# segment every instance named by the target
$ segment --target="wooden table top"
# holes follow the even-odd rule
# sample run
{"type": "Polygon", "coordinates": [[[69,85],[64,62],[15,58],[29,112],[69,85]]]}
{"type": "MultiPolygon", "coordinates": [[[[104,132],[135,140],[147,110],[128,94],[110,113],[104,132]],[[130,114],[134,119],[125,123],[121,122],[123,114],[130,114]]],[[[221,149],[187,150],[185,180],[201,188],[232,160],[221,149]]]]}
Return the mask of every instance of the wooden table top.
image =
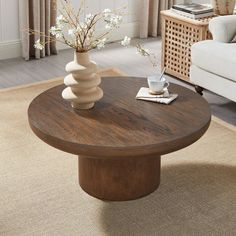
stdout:
{"type": "Polygon", "coordinates": [[[61,93],[65,86],[61,85],[50,89],[44,92],[34,99],[30,105],[28,111],[29,122],[32,129],[38,137],[50,145],[64,151],[78,155],[94,156],[99,157],[121,157],[147,155],[151,155],[155,154],[160,155],[172,152],[188,146],[200,138],[207,131],[211,118],[211,113],[208,103],[201,96],[190,90],[179,85],[171,84],[169,88],[170,92],[179,94],[179,98],[169,105],[165,105],[161,104],[136,100],[135,97],[140,87],[146,87],[147,83],[145,78],[126,77],[112,77],[110,78],[103,78],[101,86],[104,92],[104,96],[100,101],[96,103],[94,108],[90,110],[74,110],[69,103],[63,100],[61,93]]]}

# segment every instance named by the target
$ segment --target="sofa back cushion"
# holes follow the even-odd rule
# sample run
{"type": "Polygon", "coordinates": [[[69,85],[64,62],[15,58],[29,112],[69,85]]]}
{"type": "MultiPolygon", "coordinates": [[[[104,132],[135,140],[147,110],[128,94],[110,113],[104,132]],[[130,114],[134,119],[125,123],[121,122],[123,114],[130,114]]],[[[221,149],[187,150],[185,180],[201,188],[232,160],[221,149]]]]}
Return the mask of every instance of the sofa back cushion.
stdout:
{"type": "Polygon", "coordinates": [[[209,23],[209,28],[213,36],[213,38],[216,42],[217,41],[225,43],[230,43],[233,39],[236,34],[236,15],[231,15],[227,16],[221,16],[213,18],[209,23]]]}

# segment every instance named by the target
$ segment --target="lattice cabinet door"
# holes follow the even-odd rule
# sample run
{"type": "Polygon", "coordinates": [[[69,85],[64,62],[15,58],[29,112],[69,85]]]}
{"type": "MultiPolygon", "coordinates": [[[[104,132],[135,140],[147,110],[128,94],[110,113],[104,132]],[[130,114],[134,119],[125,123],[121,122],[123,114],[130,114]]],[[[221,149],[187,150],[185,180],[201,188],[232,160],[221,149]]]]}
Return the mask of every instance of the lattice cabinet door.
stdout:
{"type": "Polygon", "coordinates": [[[211,38],[211,35],[208,29],[208,23],[211,18],[206,18],[199,20],[193,20],[186,17],[180,16],[174,13],[169,10],[162,12],[162,68],[166,67],[166,73],[174,76],[178,78],[189,82],[189,74],[191,62],[191,47],[194,43],[211,38]]]}

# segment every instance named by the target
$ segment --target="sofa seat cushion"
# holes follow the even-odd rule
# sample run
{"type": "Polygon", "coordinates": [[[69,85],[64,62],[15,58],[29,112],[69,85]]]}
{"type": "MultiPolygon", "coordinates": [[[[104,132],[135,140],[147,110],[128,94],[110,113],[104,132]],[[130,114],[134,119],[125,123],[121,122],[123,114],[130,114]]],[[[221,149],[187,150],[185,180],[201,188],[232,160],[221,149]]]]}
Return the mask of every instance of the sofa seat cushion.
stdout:
{"type": "Polygon", "coordinates": [[[233,81],[214,74],[202,69],[194,65],[192,65],[190,69],[190,81],[196,85],[198,85],[213,92],[229,99],[235,102],[236,102],[236,82],[233,81]]]}
{"type": "Polygon", "coordinates": [[[207,71],[226,78],[236,82],[236,43],[224,43],[218,42],[211,40],[205,40],[207,41],[202,41],[194,44],[191,49],[192,50],[191,54],[192,64],[193,64],[207,71]]]}

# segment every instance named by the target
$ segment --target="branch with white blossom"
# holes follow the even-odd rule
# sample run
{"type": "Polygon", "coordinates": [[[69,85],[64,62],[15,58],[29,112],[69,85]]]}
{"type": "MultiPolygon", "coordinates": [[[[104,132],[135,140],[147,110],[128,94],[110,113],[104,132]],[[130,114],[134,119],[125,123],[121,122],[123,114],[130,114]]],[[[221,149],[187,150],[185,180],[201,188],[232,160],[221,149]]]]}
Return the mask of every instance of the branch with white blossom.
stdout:
{"type": "Polygon", "coordinates": [[[62,8],[59,15],[56,20],[56,25],[52,26],[49,31],[50,35],[45,35],[45,33],[36,31],[31,29],[29,31],[30,34],[37,35],[47,38],[47,43],[39,40],[36,41],[34,47],[40,50],[43,50],[44,46],[52,41],[56,41],[64,43],[73,48],[78,52],[86,52],[95,48],[100,49],[104,47],[108,37],[114,30],[118,28],[122,22],[122,12],[118,10],[114,11],[107,9],[94,15],[92,14],[86,14],[84,18],[84,12],[85,4],[83,0],[77,12],[72,5],[71,0],[60,0],[62,8]],[[104,22],[105,26],[102,33],[96,35],[96,27],[100,22],[104,22]]]}

